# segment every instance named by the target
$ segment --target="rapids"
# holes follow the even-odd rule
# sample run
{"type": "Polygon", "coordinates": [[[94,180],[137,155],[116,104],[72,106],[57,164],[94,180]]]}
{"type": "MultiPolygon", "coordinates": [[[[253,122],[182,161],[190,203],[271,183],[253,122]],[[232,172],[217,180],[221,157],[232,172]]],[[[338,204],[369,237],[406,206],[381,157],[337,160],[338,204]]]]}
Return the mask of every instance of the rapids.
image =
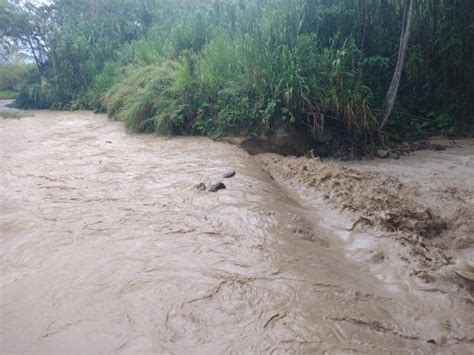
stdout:
{"type": "Polygon", "coordinates": [[[4,353],[222,353],[258,352],[336,353],[469,353],[473,344],[455,337],[470,319],[463,316],[463,304],[438,294],[431,303],[413,293],[409,288],[390,288],[363,263],[348,257],[346,242],[335,233],[319,224],[311,208],[287,193],[244,151],[234,146],[201,138],[158,138],[154,136],[128,134],[120,123],[108,121],[106,117],[88,112],[62,112],[36,111],[35,116],[16,120],[0,120],[0,349],[4,353]],[[225,181],[228,189],[213,193],[198,191],[194,185],[220,182],[223,173],[234,169],[238,175],[225,181]]]}

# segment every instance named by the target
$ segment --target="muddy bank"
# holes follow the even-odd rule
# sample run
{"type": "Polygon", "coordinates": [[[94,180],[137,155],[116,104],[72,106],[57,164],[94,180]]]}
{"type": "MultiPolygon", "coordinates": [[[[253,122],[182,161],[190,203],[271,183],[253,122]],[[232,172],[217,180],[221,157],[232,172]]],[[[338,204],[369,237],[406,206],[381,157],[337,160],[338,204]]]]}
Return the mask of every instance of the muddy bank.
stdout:
{"type": "Polygon", "coordinates": [[[247,136],[221,137],[215,140],[218,142],[223,142],[239,146],[251,155],[254,155],[268,153],[273,153],[285,156],[293,155],[294,156],[303,156],[314,147],[314,142],[310,137],[300,133],[290,133],[283,131],[276,133],[271,133],[259,135],[247,136]]]}
{"type": "Polygon", "coordinates": [[[372,160],[367,159],[356,163],[325,162],[315,159],[284,157],[270,154],[257,156],[256,160],[283,186],[297,191],[297,195],[309,204],[329,215],[335,211],[343,212],[347,219],[346,227],[339,226],[343,233],[350,234],[352,243],[359,243],[376,238],[380,239],[365,250],[373,255],[373,261],[384,264],[393,263],[393,269],[400,261],[408,271],[405,276],[415,276],[438,292],[445,292],[454,285],[456,295],[472,301],[474,276],[474,183],[469,177],[474,176],[474,140],[445,141],[435,140],[436,144],[441,144],[450,148],[442,152],[424,151],[398,161],[372,160]],[[370,231],[372,238],[364,235],[363,231],[370,231]]]}
{"type": "MultiPolygon", "coordinates": [[[[362,172],[379,173],[399,180],[407,190],[411,191],[410,197],[418,204],[428,208],[443,220],[447,228],[436,238],[430,239],[428,244],[439,251],[451,266],[446,268],[456,274],[457,278],[474,281],[474,178],[474,139],[461,139],[433,138],[430,143],[436,147],[442,147],[446,150],[438,151],[420,151],[408,157],[404,157],[399,161],[390,162],[378,160],[365,160],[357,164],[347,163],[348,166],[362,172]]],[[[473,292],[473,283],[468,281],[467,286],[473,292]]]]}
{"type": "Polygon", "coordinates": [[[345,163],[347,167],[359,171],[380,174],[387,177],[397,179],[410,193],[411,199],[420,205],[430,209],[446,223],[447,227],[440,237],[433,240],[433,243],[438,243],[443,249],[450,248],[461,249],[474,246],[474,178],[474,139],[460,139],[454,140],[443,138],[432,138],[431,145],[446,148],[441,151],[419,151],[398,161],[364,160],[357,163],[345,163]]]}
{"type": "Polygon", "coordinates": [[[236,147],[202,138],[183,138],[169,139],[126,134],[122,125],[90,112],[61,112],[35,111],[35,117],[0,121],[0,352],[5,353],[61,352],[104,353],[216,353],[235,352],[352,353],[467,353],[473,349],[473,305],[453,292],[435,293],[420,292],[410,278],[403,278],[403,265],[377,263],[360,257],[350,236],[340,233],[337,226],[346,223],[344,215],[336,215],[330,224],[321,210],[274,181],[247,153],[236,147]],[[237,175],[226,182],[227,189],[214,193],[196,190],[195,185],[216,183],[228,170],[237,170],[237,175]],[[399,275],[389,280],[376,273],[381,270],[399,275]]]}
{"type": "Polygon", "coordinates": [[[15,101],[13,100],[0,100],[0,111],[21,111],[14,108],[8,107],[15,101]]]}
{"type": "Polygon", "coordinates": [[[19,115],[23,114],[23,117],[30,116],[32,116],[32,112],[28,111],[22,110],[12,107],[14,100],[0,100],[0,113],[16,113],[19,115]]]}

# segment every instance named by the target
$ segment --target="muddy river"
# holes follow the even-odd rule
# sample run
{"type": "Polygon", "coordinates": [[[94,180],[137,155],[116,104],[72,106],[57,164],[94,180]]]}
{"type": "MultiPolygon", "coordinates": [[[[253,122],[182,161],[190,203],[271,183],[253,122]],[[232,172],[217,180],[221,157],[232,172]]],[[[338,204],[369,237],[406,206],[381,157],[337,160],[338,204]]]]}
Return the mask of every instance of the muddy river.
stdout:
{"type": "Polygon", "coordinates": [[[60,112],[36,111],[34,117],[0,120],[0,352],[5,353],[275,353],[398,353],[403,354],[468,353],[474,349],[468,333],[472,328],[472,314],[466,314],[466,304],[449,295],[430,294],[429,299],[414,292],[408,281],[390,285],[372,273],[367,265],[348,256],[347,242],[319,223],[310,207],[278,186],[247,153],[237,147],[200,138],[164,138],[127,134],[121,124],[88,112],[60,112]],[[198,183],[217,183],[228,170],[236,170],[237,176],[224,181],[228,188],[213,194],[193,188],[198,183]]]}

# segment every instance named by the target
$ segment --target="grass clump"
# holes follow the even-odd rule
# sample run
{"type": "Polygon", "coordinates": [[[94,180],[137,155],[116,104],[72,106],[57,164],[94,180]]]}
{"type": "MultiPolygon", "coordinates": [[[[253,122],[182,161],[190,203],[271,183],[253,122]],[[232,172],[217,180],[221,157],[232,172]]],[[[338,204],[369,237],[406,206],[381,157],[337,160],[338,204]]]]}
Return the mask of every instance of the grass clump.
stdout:
{"type": "Polygon", "coordinates": [[[13,100],[16,98],[17,94],[17,92],[15,91],[7,90],[3,90],[1,91],[0,92],[0,100],[13,100]]]}
{"type": "Polygon", "coordinates": [[[107,108],[107,112],[109,116],[124,122],[128,128],[133,131],[150,133],[155,132],[162,134],[175,134],[179,133],[175,122],[179,121],[180,111],[173,87],[176,65],[174,62],[166,62],[160,65],[153,65],[140,68],[130,68],[125,75],[125,77],[112,87],[108,93],[104,96],[103,103],[107,108]]]}

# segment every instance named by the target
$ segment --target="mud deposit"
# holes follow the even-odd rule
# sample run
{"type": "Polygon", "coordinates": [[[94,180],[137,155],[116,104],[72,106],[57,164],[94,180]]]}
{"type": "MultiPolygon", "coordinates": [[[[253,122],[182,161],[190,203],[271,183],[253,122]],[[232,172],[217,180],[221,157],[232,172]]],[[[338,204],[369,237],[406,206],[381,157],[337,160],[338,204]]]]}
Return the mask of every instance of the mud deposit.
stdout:
{"type": "MultiPolygon", "coordinates": [[[[389,280],[380,276],[374,268],[375,262],[357,257],[354,241],[340,236],[336,228],[329,228],[320,209],[277,183],[246,153],[237,147],[200,138],[181,138],[169,139],[126,134],[121,124],[107,121],[106,117],[86,112],[68,113],[37,111],[34,116],[17,120],[0,120],[0,352],[5,353],[112,353],[219,353],[230,352],[353,353],[468,353],[474,350],[473,304],[456,290],[448,292],[423,292],[412,279],[402,274],[389,280]],[[227,189],[214,194],[193,188],[201,182],[208,186],[219,181],[224,172],[237,170],[237,176],[225,181],[227,189]]],[[[345,216],[336,216],[333,221],[338,225],[346,224],[345,216]]]]}

